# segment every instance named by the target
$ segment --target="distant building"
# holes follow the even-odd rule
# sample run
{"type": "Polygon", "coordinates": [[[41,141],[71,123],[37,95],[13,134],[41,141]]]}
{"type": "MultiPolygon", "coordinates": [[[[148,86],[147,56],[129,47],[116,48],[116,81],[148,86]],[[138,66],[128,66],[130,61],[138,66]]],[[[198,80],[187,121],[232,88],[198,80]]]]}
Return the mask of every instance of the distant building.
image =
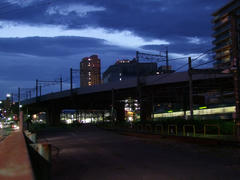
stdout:
{"type": "Polygon", "coordinates": [[[80,83],[81,87],[85,87],[90,86],[101,84],[101,62],[97,55],[91,55],[93,56],[83,58],[81,62],[80,63],[80,83]]]}
{"type": "Polygon", "coordinates": [[[103,82],[106,83],[110,82],[123,81],[130,78],[135,77],[137,76],[138,70],[139,68],[139,72],[141,76],[155,75],[157,71],[157,63],[139,63],[137,66],[137,63],[135,59],[131,60],[126,59],[124,60],[118,60],[115,64],[110,66],[103,74],[103,82]]]}
{"type": "Polygon", "coordinates": [[[156,74],[163,74],[176,72],[174,70],[173,71],[171,66],[160,66],[158,69],[156,74]]]}
{"type": "MultiPolygon", "coordinates": [[[[239,35],[240,14],[240,2],[239,0],[235,0],[230,2],[220,9],[213,13],[213,19],[212,21],[214,25],[213,28],[215,32],[214,32],[213,36],[215,39],[212,43],[216,46],[213,50],[216,54],[215,58],[217,61],[215,65],[216,67],[223,68],[228,68],[232,65],[234,64],[234,56],[235,48],[238,52],[239,50],[240,49],[235,46],[237,39],[237,32],[239,35]],[[238,33],[237,31],[238,28],[238,33]]],[[[238,47],[239,45],[239,41],[238,43],[238,47]]]]}

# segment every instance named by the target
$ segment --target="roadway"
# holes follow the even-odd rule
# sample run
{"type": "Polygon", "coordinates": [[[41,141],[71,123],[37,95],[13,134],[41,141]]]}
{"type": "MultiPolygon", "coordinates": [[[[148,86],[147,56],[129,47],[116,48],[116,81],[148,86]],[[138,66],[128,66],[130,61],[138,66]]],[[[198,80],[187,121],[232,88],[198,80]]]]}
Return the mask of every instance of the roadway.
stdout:
{"type": "Polygon", "coordinates": [[[0,129],[0,142],[3,141],[4,137],[5,139],[5,134],[6,134],[4,130],[5,129],[0,129]]]}
{"type": "Polygon", "coordinates": [[[0,142],[4,140],[3,139],[7,137],[7,136],[11,134],[12,131],[15,131],[10,128],[1,128],[0,131],[0,142]]]}
{"type": "Polygon", "coordinates": [[[151,140],[147,139],[120,135],[116,133],[95,128],[96,127],[86,127],[78,129],[63,129],[45,130],[38,134],[40,142],[48,142],[52,144],[52,171],[51,175],[53,180],[81,179],[82,180],[122,180],[126,179],[133,180],[197,180],[207,180],[224,179],[238,180],[240,176],[240,149],[235,147],[225,147],[214,145],[207,145],[189,144],[166,139],[151,140]]]}

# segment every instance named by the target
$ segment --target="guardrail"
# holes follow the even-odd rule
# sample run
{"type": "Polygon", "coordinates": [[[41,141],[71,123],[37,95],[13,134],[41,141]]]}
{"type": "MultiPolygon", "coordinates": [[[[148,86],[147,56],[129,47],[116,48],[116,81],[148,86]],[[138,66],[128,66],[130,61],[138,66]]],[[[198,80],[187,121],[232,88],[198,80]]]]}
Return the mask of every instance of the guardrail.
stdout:
{"type": "Polygon", "coordinates": [[[171,125],[168,125],[168,135],[176,135],[177,137],[178,133],[178,130],[177,125],[173,124],[169,124],[171,125]]]}
{"type": "Polygon", "coordinates": [[[188,133],[186,134],[186,127],[192,127],[193,131],[193,136],[196,136],[196,130],[195,125],[183,125],[183,136],[186,136],[187,135],[188,137],[188,133]]]}
{"type": "Polygon", "coordinates": [[[163,125],[159,125],[159,124],[155,126],[155,133],[158,134],[158,133],[163,135],[164,133],[164,129],[163,125]],[[159,130],[160,130],[160,131],[159,132],[159,130]]]}
{"type": "Polygon", "coordinates": [[[217,129],[217,133],[218,131],[217,135],[220,135],[220,126],[217,124],[205,124],[204,127],[204,136],[208,135],[207,134],[207,127],[216,127],[217,129]]]}
{"type": "Polygon", "coordinates": [[[117,124],[112,124],[110,129],[108,124],[103,124],[99,126],[105,129],[125,132],[140,133],[156,135],[167,136],[177,136],[203,138],[214,138],[228,140],[233,140],[233,142],[236,138],[236,136],[234,131],[238,126],[240,129],[240,125],[234,125],[232,129],[233,129],[231,133],[231,130],[227,129],[221,131],[221,125],[219,124],[201,124],[203,125],[195,124],[175,124],[165,124],[167,123],[159,124],[143,124],[139,123],[135,124],[130,124],[128,125],[126,124],[122,126],[117,124]],[[225,133],[228,132],[228,134],[225,133]]]}
{"type": "Polygon", "coordinates": [[[143,131],[148,132],[153,132],[153,129],[151,124],[146,124],[145,126],[145,130],[143,131]]]}

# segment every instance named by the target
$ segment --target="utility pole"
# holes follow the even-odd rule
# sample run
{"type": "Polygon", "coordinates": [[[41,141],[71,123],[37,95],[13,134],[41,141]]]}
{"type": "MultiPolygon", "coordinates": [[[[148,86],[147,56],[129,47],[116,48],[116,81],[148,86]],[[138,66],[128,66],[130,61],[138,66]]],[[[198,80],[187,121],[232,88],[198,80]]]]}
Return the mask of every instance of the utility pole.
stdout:
{"type": "Polygon", "coordinates": [[[36,81],[36,99],[38,96],[38,78],[36,81]]]}
{"type": "Polygon", "coordinates": [[[112,103],[111,112],[112,118],[112,122],[114,122],[115,118],[115,93],[113,88],[112,91],[112,103]]]}
{"type": "Polygon", "coordinates": [[[139,57],[140,59],[139,55],[141,55],[141,58],[143,58],[147,56],[147,57],[151,57],[151,59],[157,58],[158,59],[162,58],[166,58],[166,62],[167,68],[167,70],[169,65],[168,54],[168,48],[166,51],[166,56],[162,56],[160,52],[160,55],[144,53],[137,51],[136,52],[136,63],[137,79],[137,85],[136,85],[137,87],[138,99],[140,106],[140,116],[142,121],[146,120],[146,118],[144,114],[142,113],[146,113],[144,111],[144,104],[143,106],[144,101],[142,97],[143,91],[142,93],[143,82],[141,82],[141,72],[140,74],[141,67],[139,61],[139,57]]]}
{"type": "MultiPolygon", "coordinates": [[[[140,76],[139,78],[140,74],[139,63],[139,53],[140,52],[136,51],[136,61],[137,65],[136,63],[137,67],[136,66],[137,74],[137,83],[138,91],[139,91],[140,81],[140,76]]],[[[138,92],[138,93],[139,93],[139,92],[138,92]]]]}
{"type": "Polygon", "coordinates": [[[232,12],[234,13],[231,15],[232,33],[231,31],[232,36],[233,52],[233,61],[232,65],[234,82],[234,86],[235,102],[236,110],[234,120],[236,127],[236,136],[239,137],[240,137],[240,97],[239,93],[240,87],[239,88],[240,83],[240,79],[239,75],[240,71],[239,62],[239,44],[238,46],[239,40],[239,35],[238,24],[236,14],[236,12],[232,12]]]}
{"type": "Polygon", "coordinates": [[[167,73],[169,70],[169,65],[168,52],[168,47],[166,47],[166,61],[167,73]]]}
{"type": "Polygon", "coordinates": [[[11,93],[11,94],[11,103],[12,105],[14,100],[13,93],[11,93]]]}
{"type": "Polygon", "coordinates": [[[189,101],[190,115],[190,120],[193,120],[193,102],[192,87],[192,61],[190,56],[188,59],[189,69],[188,68],[189,81],[189,101]]]}
{"type": "Polygon", "coordinates": [[[140,105],[140,119],[142,122],[141,114],[143,113],[141,113],[143,109],[142,98],[141,86],[140,81],[140,71],[139,56],[139,51],[136,51],[136,63],[137,79],[137,88],[138,102],[140,105]]]}
{"type": "Polygon", "coordinates": [[[63,82],[62,77],[60,77],[60,92],[62,92],[62,84],[63,82]]]}
{"type": "Polygon", "coordinates": [[[80,61],[80,65],[79,69],[80,67],[79,72],[79,86],[81,89],[81,63],[80,61]]]}
{"type": "Polygon", "coordinates": [[[20,118],[20,106],[21,96],[20,98],[21,94],[21,91],[19,87],[18,90],[18,114],[20,118]]]}
{"type": "Polygon", "coordinates": [[[72,77],[73,73],[73,69],[71,67],[70,70],[70,89],[72,92],[73,86],[73,75],[72,77]]]}
{"type": "Polygon", "coordinates": [[[26,93],[26,99],[29,99],[27,90],[26,93]]]}
{"type": "Polygon", "coordinates": [[[39,92],[41,98],[42,94],[42,86],[40,84],[39,88],[40,94],[39,92]]]}

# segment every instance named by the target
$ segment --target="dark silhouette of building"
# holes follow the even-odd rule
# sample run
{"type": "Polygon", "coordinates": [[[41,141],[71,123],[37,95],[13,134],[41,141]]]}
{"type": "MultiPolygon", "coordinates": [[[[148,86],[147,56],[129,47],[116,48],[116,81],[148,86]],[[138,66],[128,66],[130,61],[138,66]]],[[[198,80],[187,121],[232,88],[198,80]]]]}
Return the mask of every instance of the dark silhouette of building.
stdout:
{"type": "Polygon", "coordinates": [[[173,71],[171,66],[166,67],[168,66],[160,66],[158,69],[158,70],[156,74],[163,74],[176,72],[174,70],[173,71]]]}
{"type": "Polygon", "coordinates": [[[139,70],[139,74],[142,76],[155,75],[157,71],[157,63],[139,63],[138,65],[135,59],[131,60],[118,60],[115,64],[110,66],[103,74],[103,82],[106,83],[110,82],[123,81],[130,78],[135,77],[136,77],[138,73],[138,68],[139,70]]]}
{"type": "MultiPolygon", "coordinates": [[[[215,64],[216,67],[223,68],[227,68],[231,65],[233,64],[234,54],[234,47],[236,43],[235,42],[238,38],[237,39],[237,34],[239,34],[240,14],[240,2],[239,0],[235,0],[230,2],[220,9],[213,13],[213,19],[212,21],[214,25],[213,28],[215,32],[214,32],[213,36],[215,39],[212,43],[216,46],[213,50],[216,54],[215,58],[217,61],[215,64]]],[[[238,48],[238,52],[239,50],[239,46],[238,48]]]]}
{"type": "Polygon", "coordinates": [[[93,56],[83,58],[81,62],[80,63],[80,81],[81,87],[92,86],[96,85],[101,84],[101,61],[98,57],[97,55],[91,55],[93,56]]]}

